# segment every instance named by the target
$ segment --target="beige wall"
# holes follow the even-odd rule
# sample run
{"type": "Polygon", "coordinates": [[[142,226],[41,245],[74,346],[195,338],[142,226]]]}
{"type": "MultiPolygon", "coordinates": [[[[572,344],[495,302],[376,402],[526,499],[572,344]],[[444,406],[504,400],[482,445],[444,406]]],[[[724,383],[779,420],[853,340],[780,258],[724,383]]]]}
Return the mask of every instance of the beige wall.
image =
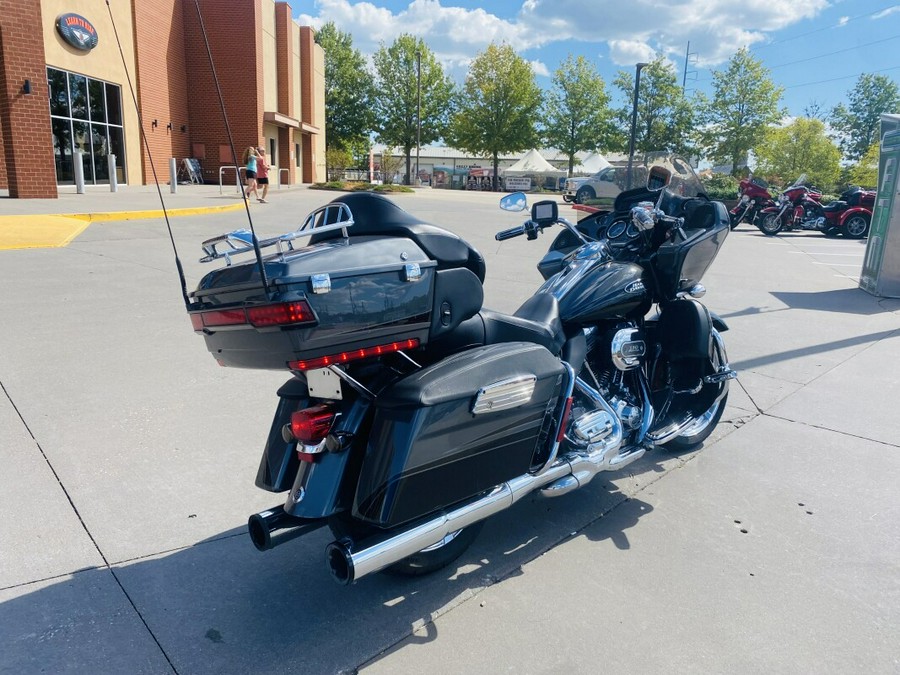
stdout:
{"type": "Polygon", "coordinates": [[[262,12],[262,31],[261,40],[263,67],[262,73],[263,77],[263,103],[265,111],[278,111],[278,77],[277,66],[276,33],[275,4],[274,0],[262,0],[261,6],[262,12]]]}
{"type": "Polygon", "coordinates": [[[319,129],[319,133],[312,136],[313,142],[313,160],[315,175],[311,178],[315,182],[326,181],[325,143],[325,61],[324,50],[320,45],[314,44],[314,68],[315,104],[312,123],[319,129]]]}
{"type": "Polygon", "coordinates": [[[115,35],[116,31],[120,37],[128,74],[132,82],[136,82],[136,70],[132,37],[133,33],[131,2],[111,2],[115,31],[106,4],[95,0],[42,0],[41,6],[45,55],[48,66],[76,73],[115,84],[121,87],[128,182],[132,184],[139,184],[143,182],[140,157],[141,140],[136,109],[115,35]],[[89,52],[79,51],[67,45],[60,37],[55,28],[57,16],[67,13],[80,14],[97,29],[98,45],[89,52]]]}

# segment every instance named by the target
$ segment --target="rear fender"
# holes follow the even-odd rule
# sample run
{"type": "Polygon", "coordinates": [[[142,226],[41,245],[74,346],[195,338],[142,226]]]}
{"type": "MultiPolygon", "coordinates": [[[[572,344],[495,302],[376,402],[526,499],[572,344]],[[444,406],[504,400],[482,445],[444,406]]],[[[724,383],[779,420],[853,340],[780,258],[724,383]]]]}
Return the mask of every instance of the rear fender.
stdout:
{"type": "Polygon", "coordinates": [[[293,413],[308,407],[309,402],[307,385],[305,381],[295,377],[285,383],[277,392],[279,400],[259,467],[255,483],[257,487],[272,492],[282,492],[290,488],[299,467],[299,460],[296,453],[296,443],[289,443],[282,437],[282,429],[288,424],[293,413]]]}
{"type": "Polygon", "coordinates": [[[840,225],[842,225],[850,218],[855,215],[861,214],[866,216],[871,219],[871,210],[861,207],[852,207],[843,212],[840,219],[840,225]]]}

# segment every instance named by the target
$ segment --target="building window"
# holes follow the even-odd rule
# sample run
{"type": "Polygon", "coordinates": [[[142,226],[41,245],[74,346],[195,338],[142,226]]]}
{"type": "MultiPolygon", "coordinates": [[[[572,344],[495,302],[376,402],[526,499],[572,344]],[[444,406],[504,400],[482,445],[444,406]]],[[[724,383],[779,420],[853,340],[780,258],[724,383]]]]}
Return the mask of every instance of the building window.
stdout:
{"type": "Polygon", "coordinates": [[[57,182],[62,185],[74,183],[74,159],[76,151],[81,151],[85,184],[106,184],[110,183],[108,156],[112,153],[116,158],[117,182],[126,182],[124,134],[121,110],[121,87],[81,75],[48,67],[49,100],[57,182]]]}
{"type": "Polygon", "coordinates": [[[295,145],[295,166],[299,168],[301,165],[300,144],[298,143],[296,144],[295,145]]]}

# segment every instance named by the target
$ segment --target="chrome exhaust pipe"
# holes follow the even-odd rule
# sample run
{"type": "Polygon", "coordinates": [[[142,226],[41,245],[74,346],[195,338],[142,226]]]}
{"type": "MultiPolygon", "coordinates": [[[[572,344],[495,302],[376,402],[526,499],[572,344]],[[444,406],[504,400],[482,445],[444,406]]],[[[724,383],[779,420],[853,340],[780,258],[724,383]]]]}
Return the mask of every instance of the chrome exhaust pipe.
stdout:
{"type": "Polygon", "coordinates": [[[248,529],[251,540],[256,548],[260,551],[265,551],[317,529],[325,524],[325,520],[306,520],[292,516],[284,511],[283,506],[278,506],[271,509],[250,516],[248,520],[248,529]]]}
{"type": "Polygon", "coordinates": [[[571,469],[567,461],[560,459],[540,475],[525,474],[499,485],[488,494],[449,511],[445,511],[425,522],[411,527],[399,533],[380,535],[358,542],[346,538],[333,542],[326,547],[326,563],[335,581],[343,585],[348,585],[367,575],[381,570],[403,559],[439,542],[448,535],[508,508],[517,501],[534,490],[568,475],[571,469]]]}
{"type": "Polygon", "coordinates": [[[591,397],[596,406],[607,413],[609,427],[599,442],[589,444],[585,450],[565,454],[539,473],[522,475],[497,486],[490,493],[398,533],[386,533],[355,542],[345,537],[326,546],[326,563],[335,581],[343,585],[348,585],[367,575],[381,570],[440,541],[450,534],[508,508],[527,494],[547,486],[543,493],[548,496],[562,495],[589,482],[599,471],[619,469],[642,455],[645,449],[640,446],[625,454],[618,454],[623,438],[622,426],[616,414],[601,395],[578,379],[576,386],[591,397]]]}

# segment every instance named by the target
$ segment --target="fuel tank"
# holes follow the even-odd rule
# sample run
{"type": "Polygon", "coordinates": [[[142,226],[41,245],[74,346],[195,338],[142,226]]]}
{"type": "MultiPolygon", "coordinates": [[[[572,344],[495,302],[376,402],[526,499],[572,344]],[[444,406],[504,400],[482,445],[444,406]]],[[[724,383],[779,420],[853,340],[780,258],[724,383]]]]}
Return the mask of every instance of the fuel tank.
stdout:
{"type": "Polygon", "coordinates": [[[608,256],[600,254],[591,255],[588,250],[585,255],[580,256],[568,264],[561,272],[547,280],[540,290],[553,294],[559,302],[561,320],[565,323],[586,324],[612,318],[625,317],[649,300],[649,294],[642,280],[643,269],[636,264],[611,260],[608,256]]]}

